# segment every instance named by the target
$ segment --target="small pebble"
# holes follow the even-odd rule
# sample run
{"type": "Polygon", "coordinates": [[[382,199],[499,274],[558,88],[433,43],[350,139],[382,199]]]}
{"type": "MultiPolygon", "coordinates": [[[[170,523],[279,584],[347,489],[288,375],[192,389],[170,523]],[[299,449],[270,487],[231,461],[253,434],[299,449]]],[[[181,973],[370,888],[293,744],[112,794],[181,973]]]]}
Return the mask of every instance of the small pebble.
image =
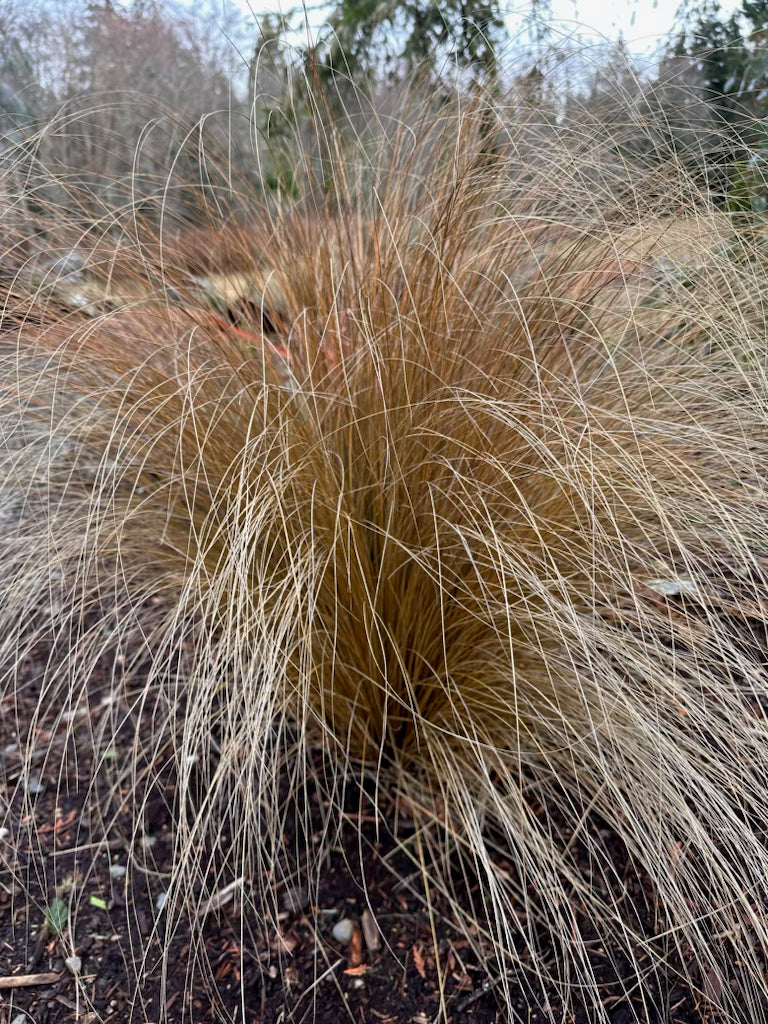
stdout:
{"type": "Polygon", "coordinates": [[[124,865],[115,863],[110,865],[109,869],[109,873],[112,878],[118,880],[123,878],[127,872],[127,867],[124,865]]]}
{"type": "Polygon", "coordinates": [[[5,827],[0,827],[0,841],[7,840],[10,835],[10,830],[5,827]]]}
{"type": "Polygon", "coordinates": [[[72,974],[77,974],[80,972],[82,965],[82,961],[80,957],[76,955],[74,955],[65,959],[65,965],[72,974]]]}
{"type": "Polygon", "coordinates": [[[76,707],[76,708],[65,711],[61,714],[62,721],[68,723],[73,721],[87,713],[87,709],[82,707],[76,707]]]}
{"type": "Polygon", "coordinates": [[[280,910],[298,913],[305,909],[309,904],[309,894],[306,889],[298,885],[288,885],[281,894],[280,901],[280,910]]]}
{"type": "Polygon", "coordinates": [[[163,892],[159,893],[155,901],[155,905],[158,911],[162,911],[166,903],[167,899],[167,892],[163,892]]]}
{"type": "Polygon", "coordinates": [[[696,593],[698,589],[696,583],[689,579],[682,579],[654,579],[646,581],[646,585],[651,589],[664,596],[679,596],[686,593],[696,593]]]}
{"type": "Polygon", "coordinates": [[[10,1024],[27,1024],[30,1019],[25,1013],[21,1013],[13,1018],[10,1024]]]}
{"type": "Polygon", "coordinates": [[[348,944],[351,940],[354,933],[354,922],[348,918],[344,918],[335,924],[332,930],[332,937],[338,942],[344,945],[348,944]]]}
{"type": "Polygon", "coordinates": [[[27,793],[31,795],[39,795],[44,791],[45,787],[35,776],[31,776],[27,779],[26,786],[27,793]]]}

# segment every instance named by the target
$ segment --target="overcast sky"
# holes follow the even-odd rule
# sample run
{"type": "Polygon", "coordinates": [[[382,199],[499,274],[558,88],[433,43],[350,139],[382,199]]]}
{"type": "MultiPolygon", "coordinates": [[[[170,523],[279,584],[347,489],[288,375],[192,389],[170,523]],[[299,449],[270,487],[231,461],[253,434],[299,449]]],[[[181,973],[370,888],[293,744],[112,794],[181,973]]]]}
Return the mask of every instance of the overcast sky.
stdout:
{"type": "MultiPolygon", "coordinates": [[[[553,15],[562,31],[613,39],[621,33],[633,52],[651,51],[667,36],[674,23],[680,0],[551,0],[553,15]]],[[[287,11],[300,5],[300,0],[268,3],[264,0],[237,0],[239,5],[257,15],[268,12],[287,11]]],[[[511,10],[507,20],[512,35],[521,21],[519,12],[525,10],[525,4],[506,4],[502,1],[502,6],[511,10]]],[[[323,13],[317,0],[308,0],[310,11],[309,22],[314,29],[323,23],[323,13]]],[[[721,0],[721,7],[726,14],[740,5],[740,0],[721,0]]]]}
{"type": "MultiPolygon", "coordinates": [[[[596,33],[615,40],[620,32],[633,50],[650,50],[668,34],[674,23],[680,0],[552,0],[553,15],[564,23],[572,22],[596,33]]],[[[726,14],[740,6],[740,0],[721,0],[721,7],[726,14]]]]}

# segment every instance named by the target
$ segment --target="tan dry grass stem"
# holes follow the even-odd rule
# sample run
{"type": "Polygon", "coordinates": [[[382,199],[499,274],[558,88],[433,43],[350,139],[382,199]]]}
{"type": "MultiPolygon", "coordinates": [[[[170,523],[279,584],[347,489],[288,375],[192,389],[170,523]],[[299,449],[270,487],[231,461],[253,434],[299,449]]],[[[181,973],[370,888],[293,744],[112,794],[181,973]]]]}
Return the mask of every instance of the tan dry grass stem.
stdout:
{"type": "Polygon", "coordinates": [[[768,871],[765,719],[749,712],[765,685],[768,436],[762,257],[677,164],[645,169],[573,160],[568,138],[550,138],[550,152],[520,172],[516,123],[500,114],[495,151],[487,155],[484,117],[458,103],[454,115],[350,146],[340,132],[331,149],[336,190],[309,185],[299,202],[256,198],[248,229],[224,222],[190,237],[124,238],[106,255],[92,248],[85,273],[97,302],[83,310],[59,289],[36,293],[17,273],[5,309],[28,287],[18,315],[4,321],[2,496],[6,505],[0,597],[8,687],[26,650],[44,633],[67,638],[67,658],[49,665],[40,705],[76,706],[98,656],[115,646],[146,673],[113,681],[134,707],[153,707],[156,735],[135,740],[173,760],[180,786],[171,908],[207,899],[203,837],[230,830],[229,863],[267,890],[283,869],[279,773],[291,769],[299,786],[319,749],[331,765],[329,842],[346,778],[367,771],[418,829],[414,858],[471,937],[496,957],[509,994],[518,964],[533,965],[541,989],[601,1017],[600,994],[577,920],[585,912],[601,936],[623,949],[642,986],[642,956],[663,959],[663,945],[680,950],[697,983],[740,959],[739,983],[720,997],[734,1019],[764,1019],[768,871]],[[618,835],[628,863],[654,886],[666,914],[650,937],[615,896],[616,853],[595,823],[600,816],[618,835]],[[457,862],[482,884],[474,904],[453,889],[457,862]],[[246,292],[234,313],[225,287],[246,292]]]}

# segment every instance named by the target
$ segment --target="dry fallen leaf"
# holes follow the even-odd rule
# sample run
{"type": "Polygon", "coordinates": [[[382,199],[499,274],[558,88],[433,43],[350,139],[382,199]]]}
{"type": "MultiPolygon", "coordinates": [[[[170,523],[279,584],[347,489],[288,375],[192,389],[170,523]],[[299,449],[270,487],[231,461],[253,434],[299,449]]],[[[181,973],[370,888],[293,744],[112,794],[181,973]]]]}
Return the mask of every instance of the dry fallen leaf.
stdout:
{"type": "Polygon", "coordinates": [[[366,908],[362,913],[361,922],[363,934],[367,948],[372,953],[377,952],[381,947],[381,936],[378,925],[370,911],[366,908]]]}
{"type": "Polygon", "coordinates": [[[355,977],[364,975],[371,970],[371,965],[363,964],[345,969],[343,973],[346,975],[355,977]]]}
{"type": "Polygon", "coordinates": [[[413,946],[412,954],[413,952],[414,965],[421,978],[426,980],[425,958],[419,943],[413,946]]]}
{"type": "Polygon", "coordinates": [[[722,994],[722,983],[716,968],[710,968],[704,978],[703,985],[703,992],[707,1001],[712,1004],[718,1004],[722,994]]]}

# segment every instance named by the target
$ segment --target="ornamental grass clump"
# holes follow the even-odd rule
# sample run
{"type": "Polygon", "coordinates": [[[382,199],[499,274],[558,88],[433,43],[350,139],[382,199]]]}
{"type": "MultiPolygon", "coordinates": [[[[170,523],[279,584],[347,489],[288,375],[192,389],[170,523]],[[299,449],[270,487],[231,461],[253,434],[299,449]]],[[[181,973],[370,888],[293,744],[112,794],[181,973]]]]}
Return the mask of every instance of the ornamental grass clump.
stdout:
{"type": "Polygon", "coordinates": [[[320,843],[305,842],[304,882],[312,893],[352,788],[419,867],[430,907],[439,899],[485,958],[510,1006],[520,990],[554,1020],[584,1007],[593,1020],[608,1019],[594,971],[595,942],[603,944],[641,1014],[648,975],[674,961],[708,1000],[739,1020],[765,1020],[768,880],[765,688],[768,534],[765,315],[760,255],[679,159],[623,160],[601,140],[548,126],[538,143],[510,111],[457,101],[395,130],[380,125],[352,134],[326,123],[317,138],[322,158],[298,162],[296,195],[251,194],[247,222],[207,214],[192,236],[115,217],[81,240],[80,292],[19,269],[7,287],[3,324],[2,564],[0,598],[6,690],[19,685],[18,666],[42,638],[54,649],[40,684],[39,713],[55,708],[65,731],[98,663],[112,657],[111,698],[138,718],[131,777],[138,809],[161,761],[176,779],[173,870],[165,913],[195,915],[223,878],[244,878],[269,923],[274,888],[286,871],[286,788],[322,791],[320,843]],[[650,898],[658,909],[651,932],[638,907],[650,898]]]}

